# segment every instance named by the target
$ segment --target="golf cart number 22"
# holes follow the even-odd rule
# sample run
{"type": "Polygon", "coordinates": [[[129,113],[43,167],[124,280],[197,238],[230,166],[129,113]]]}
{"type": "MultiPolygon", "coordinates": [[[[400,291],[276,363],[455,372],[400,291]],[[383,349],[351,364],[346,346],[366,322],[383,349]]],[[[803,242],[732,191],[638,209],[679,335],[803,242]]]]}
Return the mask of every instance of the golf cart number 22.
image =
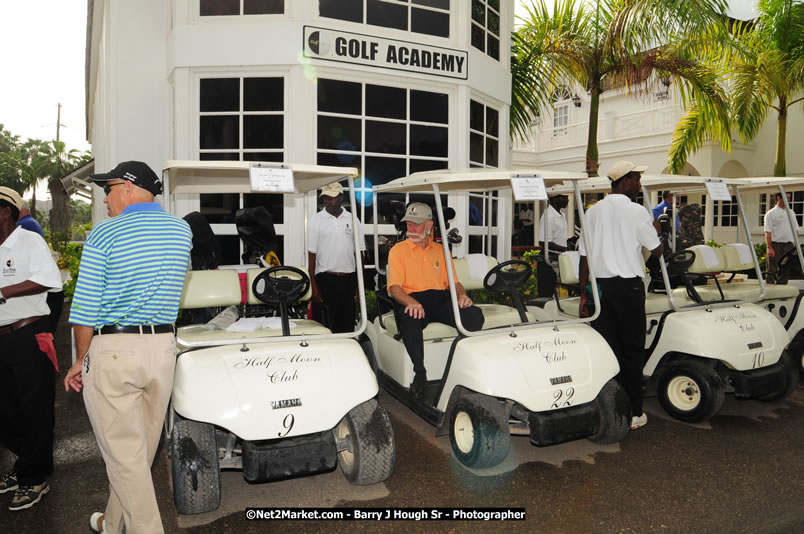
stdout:
{"type": "Polygon", "coordinates": [[[570,406],[572,405],[572,398],[574,395],[575,391],[573,387],[570,387],[565,390],[559,389],[554,391],[553,395],[555,402],[551,406],[551,408],[558,408],[570,406]]]}

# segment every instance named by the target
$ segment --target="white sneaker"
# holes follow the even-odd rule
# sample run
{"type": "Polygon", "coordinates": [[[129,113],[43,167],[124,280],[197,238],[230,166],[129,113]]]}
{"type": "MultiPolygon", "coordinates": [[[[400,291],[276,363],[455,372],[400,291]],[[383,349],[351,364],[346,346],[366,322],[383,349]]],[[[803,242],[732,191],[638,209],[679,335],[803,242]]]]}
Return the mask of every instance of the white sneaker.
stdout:
{"type": "Polygon", "coordinates": [[[90,521],[90,528],[93,533],[100,534],[107,534],[105,527],[106,526],[104,514],[100,512],[95,512],[91,514],[90,521]]]}
{"type": "Polygon", "coordinates": [[[633,416],[630,429],[634,430],[647,424],[647,415],[643,411],[643,414],[639,416],[633,416]]]}

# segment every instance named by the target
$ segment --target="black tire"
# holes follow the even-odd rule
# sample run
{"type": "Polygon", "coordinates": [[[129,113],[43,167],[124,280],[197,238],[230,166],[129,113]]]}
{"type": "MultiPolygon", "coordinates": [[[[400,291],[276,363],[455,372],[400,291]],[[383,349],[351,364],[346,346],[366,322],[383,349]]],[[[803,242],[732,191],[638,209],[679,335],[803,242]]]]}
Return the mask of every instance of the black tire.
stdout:
{"type": "Polygon", "coordinates": [[[378,483],[387,479],[393,471],[396,459],[394,434],[387,412],[375,399],[371,399],[351,409],[333,430],[336,441],[346,441],[347,449],[338,451],[338,462],[347,480],[356,485],[368,485],[378,483]]]}
{"type": "Polygon", "coordinates": [[[199,514],[217,509],[220,504],[220,474],[215,430],[213,425],[189,420],[175,420],[170,442],[174,498],[177,512],[181,514],[199,514]]]}
{"type": "Polygon", "coordinates": [[[784,371],[785,379],[785,386],[778,391],[767,395],[758,397],[758,400],[765,401],[772,401],[785,398],[791,394],[798,384],[798,378],[799,370],[797,369],[793,360],[793,356],[784,350],[777,365],[781,366],[784,371]]]}
{"type": "Polygon", "coordinates": [[[713,368],[701,362],[692,360],[684,360],[670,363],[663,371],[658,382],[658,392],[659,400],[665,410],[673,417],[681,421],[692,423],[706,421],[716,414],[722,406],[725,396],[725,387],[722,379],[713,368]]]}
{"type": "Polygon", "coordinates": [[[619,442],[627,436],[630,430],[632,415],[631,403],[627,394],[620,384],[611,378],[604,386],[595,400],[600,414],[600,428],[598,432],[588,438],[590,441],[601,444],[607,444],[619,442]]]}
{"type": "Polygon", "coordinates": [[[510,437],[507,407],[501,402],[493,398],[478,394],[468,394],[457,401],[450,415],[450,441],[454,455],[464,465],[475,468],[483,468],[495,466],[504,460],[510,448],[510,437]]]}

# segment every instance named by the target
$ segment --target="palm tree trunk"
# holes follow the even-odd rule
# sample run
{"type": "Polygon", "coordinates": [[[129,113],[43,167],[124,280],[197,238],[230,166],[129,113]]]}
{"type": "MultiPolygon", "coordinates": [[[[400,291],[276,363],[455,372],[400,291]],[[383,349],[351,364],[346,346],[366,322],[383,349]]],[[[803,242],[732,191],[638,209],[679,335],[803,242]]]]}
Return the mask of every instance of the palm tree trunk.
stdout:
{"type": "Polygon", "coordinates": [[[59,178],[51,178],[48,182],[48,188],[50,192],[53,203],[50,219],[50,224],[51,232],[68,232],[70,225],[69,198],[59,178]]]}
{"type": "Polygon", "coordinates": [[[591,177],[598,176],[599,162],[598,144],[597,140],[600,90],[599,79],[592,82],[589,118],[588,135],[586,155],[586,167],[585,172],[591,177]]]}
{"type": "Polygon", "coordinates": [[[786,131],[787,109],[787,95],[779,95],[779,112],[777,122],[777,133],[776,156],[774,167],[774,176],[780,177],[786,175],[786,131]]]}

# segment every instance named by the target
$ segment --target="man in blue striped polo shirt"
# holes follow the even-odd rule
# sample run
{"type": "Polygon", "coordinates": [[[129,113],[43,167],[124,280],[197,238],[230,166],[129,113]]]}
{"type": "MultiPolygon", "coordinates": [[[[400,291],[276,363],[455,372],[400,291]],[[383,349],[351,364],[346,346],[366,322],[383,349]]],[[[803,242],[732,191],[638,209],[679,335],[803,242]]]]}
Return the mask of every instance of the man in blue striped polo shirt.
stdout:
{"type": "Polygon", "coordinates": [[[85,243],[69,320],[74,327],[77,360],[65,378],[65,388],[83,392],[86,409],[106,465],[110,484],[110,496],[104,513],[94,512],[90,519],[90,528],[96,532],[122,533],[124,524],[127,533],[162,533],[163,529],[150,472],[172,388],[175,363],[174,324],[189,263],[192,235],[187,222],[165,212],[153,198],[162,193],[162,183],[146,163],[131,161],[120,164],[107,174],[91,175],[92,180],[103,187],[109,219],[96,224],[85,243]]]}

